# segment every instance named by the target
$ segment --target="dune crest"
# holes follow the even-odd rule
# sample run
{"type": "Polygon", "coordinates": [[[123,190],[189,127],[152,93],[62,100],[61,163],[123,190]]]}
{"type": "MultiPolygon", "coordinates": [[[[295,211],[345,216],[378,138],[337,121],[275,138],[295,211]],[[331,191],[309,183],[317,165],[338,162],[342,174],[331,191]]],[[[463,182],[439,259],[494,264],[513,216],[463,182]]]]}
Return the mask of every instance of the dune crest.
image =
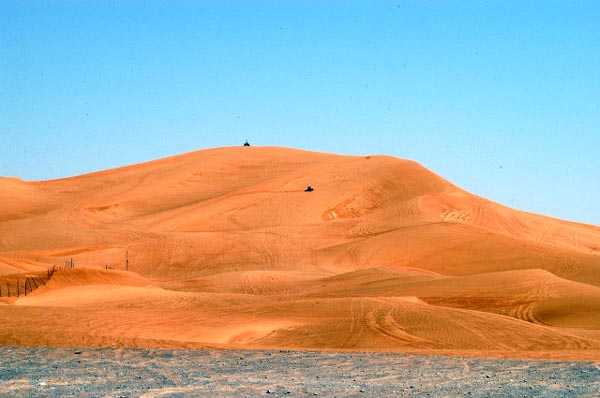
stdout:
{"type": "Polygon", "coordinates": [[[514,210],[467,192],[413,161],[384,156],[344,156],[275,147],[230,147],[198,151],[150,162],[58,180],[30,182],[0,177],[0,317],[6,326],[0,329],[1,344],[44,345],[91,345],[337,349],[391,351],[502,353],[517,356],[600,357],[600,228],[514,210]],[[48,279],[51,268],[59,269],[48,279]],[[14,297],[19,282],[20,297],[14,297]]]}

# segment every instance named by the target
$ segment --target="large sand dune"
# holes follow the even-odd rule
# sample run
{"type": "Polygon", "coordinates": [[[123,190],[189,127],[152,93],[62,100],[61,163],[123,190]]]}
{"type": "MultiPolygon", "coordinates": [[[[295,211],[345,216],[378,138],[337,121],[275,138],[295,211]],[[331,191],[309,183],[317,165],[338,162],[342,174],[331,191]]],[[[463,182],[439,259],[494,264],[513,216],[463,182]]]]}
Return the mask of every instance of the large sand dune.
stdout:
{"type": "Polygon", "coordinates": [[[600,359],[600,228],[518,211],[470,194],[414,162],[386,156],[352,157],[272,147],[236,147],[205,150],[132,166],[53,181],[27,182],[13,178],[0,178],[0,344],[54,345],[333,349],[426,352],[600,359]],[[6,297],[8,285],[31,275],[40,275],[73,259],[74,269],[59,269],[50,279],[25,297],[6,297]],[[303,192],[308,184],[315,186],[315,192],[303,192]],[[125,271],[126,254],[131,264],[125,271]]]}

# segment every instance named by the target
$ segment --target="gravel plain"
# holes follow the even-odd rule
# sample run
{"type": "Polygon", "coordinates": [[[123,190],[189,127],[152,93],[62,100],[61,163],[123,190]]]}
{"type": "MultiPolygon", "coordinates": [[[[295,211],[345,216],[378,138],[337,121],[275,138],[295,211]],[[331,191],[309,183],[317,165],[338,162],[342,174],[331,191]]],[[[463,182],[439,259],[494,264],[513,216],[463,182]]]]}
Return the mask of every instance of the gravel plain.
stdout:
{"type": "Polygon", "coordinates": [[[171,398],[192,397],[427,397],[600,397],[600,364],[591,362],[547,361],[395,354],[288,351],[171,350],[163,349],[61,348],[45,347],[0,347],[0,397],[167,397],[171,398]]]}

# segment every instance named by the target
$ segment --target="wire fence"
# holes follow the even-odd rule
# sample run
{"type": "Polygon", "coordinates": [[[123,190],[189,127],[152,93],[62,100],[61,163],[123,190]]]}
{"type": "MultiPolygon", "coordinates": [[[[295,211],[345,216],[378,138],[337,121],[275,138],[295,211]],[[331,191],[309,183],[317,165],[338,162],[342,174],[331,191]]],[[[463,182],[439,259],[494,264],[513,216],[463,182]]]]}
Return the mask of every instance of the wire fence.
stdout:
{"type": "Polygon", "coordinates": [[[54,266],[51,268],[44,272],[42,272],[12,275],[0,278],[0,297],[15,297],[26,296],[38,288],[47,284],[58,269],[54,266]]]}
{"type": "MultiPolygon", "coordinates": [[[[51,269],[50,268],[45,271],[39,272],[33,272],[13,274],[4,276],[0,276],[0,298],[2,298],[26,296],[42,286],[46,285],[58,270],[65,271],[72,270],[76,267],[73,258],[64,261],[64,265],[60,266],[53,265],[51,269]]],[[[125,271],[129,271],[130,263],[128,251],[126,251],[124,267],[125,271]]],[[[104,267],[108,270],[123,269],[120,267],[115,267],[110,265],[109,259],[104,267]]]]}

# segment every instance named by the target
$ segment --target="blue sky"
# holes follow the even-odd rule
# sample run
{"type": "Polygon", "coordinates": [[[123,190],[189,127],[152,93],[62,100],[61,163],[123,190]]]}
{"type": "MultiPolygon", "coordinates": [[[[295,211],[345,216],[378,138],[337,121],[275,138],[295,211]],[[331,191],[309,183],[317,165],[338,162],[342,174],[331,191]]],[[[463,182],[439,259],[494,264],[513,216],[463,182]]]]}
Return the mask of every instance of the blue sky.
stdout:
{"type": "Polygon", "coordinates": [[[35,180],[58,178],[135,163],[203,148],[238,145],[248,138],[253,145],[275,145],[342,154],[384,154],[413,159],[469,191],[519,209],[600,225],[600,2],[596,1],[260,1],[4,1],[0,1],[0,175],[35,180]]]}

